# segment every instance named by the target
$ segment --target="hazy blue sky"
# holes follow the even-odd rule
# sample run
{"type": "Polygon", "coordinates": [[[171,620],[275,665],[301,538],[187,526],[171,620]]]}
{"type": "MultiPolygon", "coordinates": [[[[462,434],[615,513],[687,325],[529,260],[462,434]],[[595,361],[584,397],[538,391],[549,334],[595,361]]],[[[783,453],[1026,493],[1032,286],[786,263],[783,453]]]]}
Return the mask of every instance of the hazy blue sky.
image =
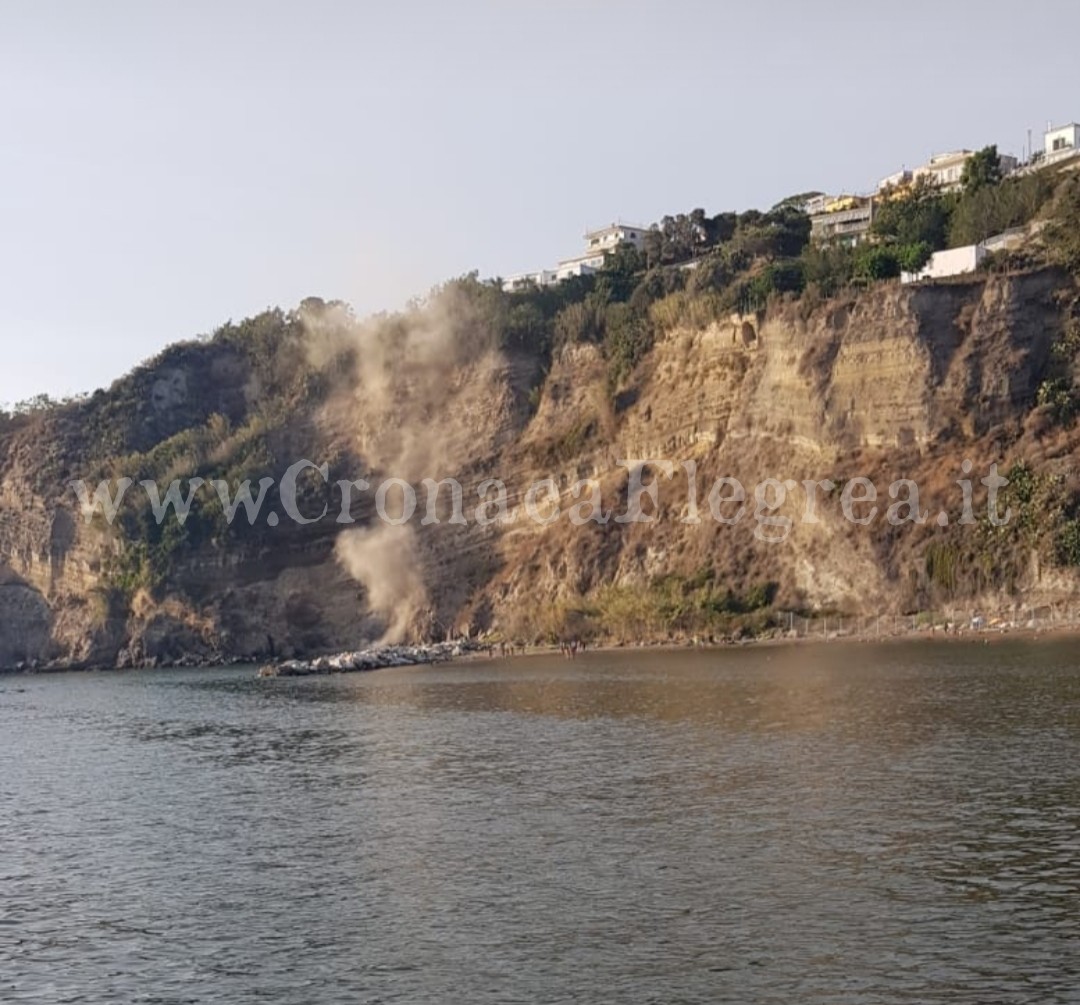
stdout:
{"type": "Polygon", "coordinates": [[[583,228],[619,218],[646,223],[680,210],[765,208],[797,190],[868,189],[881,177],[945,149],[994,143],[1019,155],[1028,130],[1080,118],[1080,6],[1067,0],[932,0],[802,0],[618,2],[614,0],[322,2],[0,0],[0,403],[43,391],[61,394],[102,386],[166,344],[276,304],[291,306],[307,295],[348,298],[361,313],[393,307],[444,278],[471,270],[506,275],[577,252],[583,228]]]}

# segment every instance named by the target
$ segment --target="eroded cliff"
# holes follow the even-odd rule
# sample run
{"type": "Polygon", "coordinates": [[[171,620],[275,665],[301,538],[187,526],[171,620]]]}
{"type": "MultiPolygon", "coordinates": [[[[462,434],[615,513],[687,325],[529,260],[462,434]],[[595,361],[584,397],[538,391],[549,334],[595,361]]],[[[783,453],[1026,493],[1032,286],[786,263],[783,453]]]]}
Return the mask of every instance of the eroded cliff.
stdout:
{"type": "MultiPolygon", "coordinates": [[[[78,665],[184,656],[302,654],[352,646],[379,636],[406,609],[404,632],[429,635],[492,630],[531,636],[661,581],[722,583],[733,598],[757,592],[778,608],[869,612],[1069,598],[1077,583],[1049,540],[1072,511],[1076,433],[1036,404],[1064,324],[1066,276],[1044,270],[940,285],[880,285],[855,296],[818,303],[778,301],[758,315],[665,331],[628,379],[615,388],[598,345],[567,345],[546,360],[523,345],[501,346],[459,328],[448,350],[436,321],[404,332],[373,354],[353,325],[314,325],[302,316],[278,316],[274,340],[260,327],[177,348],[92,399],[17,422],[0,439],[0,666],[33,661],[78,665]],[[70,483],[77,478],[187,478],[197,473],[234,480],[272,476],[277,481],[255,526],[224,526],[202,505],[179,537],[150,527],[141,553],[136,524],[85,520],[70,483]],[[336,482],[392,478],[415,484],[454,476],[464,485],[466,524],[421,523],[425,504],[394,541],[377,541],[373,494],[356,490],[344,514],[336,482]],[[1022,503],[1058,507],[1055,518],[1002,531],[987,524],[982,475],[1018,464],[1054,489],[1022,503]],[[307,524],[285,518],[278,486],[288,466],[303,458],[327,466],[327,479],[307,477],[299,496],[307,524]],[[632,461],[649,461],[643,481],[656,479],[659,505],[648,520],[623,523],[632,461]],[[713,518],[708,494],[721,478],[739,479],[749,495],[742,520],[732,525],[713,518]],[[866,526],[842,513],[841,489],[858,476],[876,485],[878,517],[866,526]],[[917,483],[926,522],[888,523],[889,486],[901,478],[917,483]],[[508,522],[476,520],[477,489],[490,478],[506,484],[508,522]],[[525,512],[527,489],[548,478],[557,489],[561,517],[544,523],[525,512]],[[766,478],[785,484],[785,505],[755,512],[754,488],[766,478]],[[608,520],[569,520],[570,507],[594,491],[608,520]],[[975,525],[957,525],[964,476],[974,479],[975,525]],[[815,519],[808,522],[806,480],[836,485],[816,490],[815,519]]],[[[547,518],[557,503],[546,491],[531,498],[547,518]]],[[[678,631],[677,618],[649,631],[678,631]]]]}

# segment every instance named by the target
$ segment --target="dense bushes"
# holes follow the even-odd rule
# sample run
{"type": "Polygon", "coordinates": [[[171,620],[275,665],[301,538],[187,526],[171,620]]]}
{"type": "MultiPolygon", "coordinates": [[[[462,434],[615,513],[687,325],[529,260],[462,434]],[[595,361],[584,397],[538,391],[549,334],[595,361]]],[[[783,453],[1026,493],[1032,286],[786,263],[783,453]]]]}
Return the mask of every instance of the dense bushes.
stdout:
{"type": "Polygon", "coordinates": [[[948,242],[951,247],[958,247],[978,243],[1006,230],[1025,225],[1035,218],[1053,193],[1055,176],[1047,172],[1037,172],[1020,178],[1008,178],[998,183],[986,184],[963,194],[953,205],[949,223],[948,242]]]}
{"type": "Polygon", "coordinates": [[[941,193],[927,178],[920,178],[903,193],[886,193],[879,199],[871,229],[873,235],[884,243],[900,245],[927,245],[934,251],[946,248],[954,197],[941,193]]]}
{"type": "MultiPolygon", "coordinates": [[[[748,313],[764,310],[771,297],[809,295],[814,302],[837,295],[845,287],[895,279],[903,272],[919,273],[934,252],[955,244],[982,240],[996,232],[1025,224],[1044,208],[1055,182],[1045,174],[1002,180],[996,149],[988,148],[971,159],[960,193],[943,193],[924,177],[905,190],[888,193],[878,202],[871,240],[856,247],[811,245],[809,219],[793,200],[788,200],[767,212],[723,213],[710,217],[701,209],[664,219],[646,235],[643,253],[627,245],[610,256],[606,267],[566,300],[550,323],[552,347],[581,342],[601,345],[609,361],[612,387],[626,380],[652,344],[655,330],[682,325],[702,326],[735,312],[748,313]]],[[[533,338],[543,337],[544,325],[538,315],[529,329],[533,338]]]]}
{"type": "Polygon", "coordinates": [[[1054,261],[1076,274],[1080,275],[1080,176],[1073,172],[1062,183],[1053,202],[1052,223],[1046,228],[1046,240],[1054,261]]]}
{"type": "Polygon", "coordinates": [[[872,231],[883,243],[905,246],[927,245],[931,252],[978,243],[1004,231],[1029,224],[1046,207],[1054,192],[1058,178],[1053,172],[1043,171],[1023,176],[1002,179],[996,149],[991,147],[975,154],[965,167],[963,186],[959,192],[943,192],[923,177],[903,191],[886,192],[877,205],[872,231]]]}
{"type": "Polygon", "coordinates": [[[605,587],[586,597],[567,600],[535,610],[520,610],[505,630],[513,638],[552,642],[570,638],[602,638],[622,642],[655,641],[674,636],[727,637],[758,633],[773,626],[772,606],[777,592],[777,584],[770,582],[760,584],[740,594],[721,584],[714,570],[708,567],[693,576],[665,575],[643,585],[605,587]]]}

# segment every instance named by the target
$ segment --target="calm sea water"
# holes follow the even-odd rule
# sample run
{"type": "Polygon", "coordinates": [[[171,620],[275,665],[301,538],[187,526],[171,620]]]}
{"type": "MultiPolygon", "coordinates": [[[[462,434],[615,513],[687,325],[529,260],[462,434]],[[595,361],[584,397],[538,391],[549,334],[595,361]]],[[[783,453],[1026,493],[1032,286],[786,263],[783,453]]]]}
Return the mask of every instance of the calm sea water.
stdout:
{"type": "Polygon", "coordinates": [[[255,681],[250,669],[0,678],[0,1001],[55,1003],[671,1003],[1080,1003],[1080,672],[1073,644],[1049,644],[829,646],[709,653],[590,654],[574,663],[542,658],[330,678],[255,681]]]}

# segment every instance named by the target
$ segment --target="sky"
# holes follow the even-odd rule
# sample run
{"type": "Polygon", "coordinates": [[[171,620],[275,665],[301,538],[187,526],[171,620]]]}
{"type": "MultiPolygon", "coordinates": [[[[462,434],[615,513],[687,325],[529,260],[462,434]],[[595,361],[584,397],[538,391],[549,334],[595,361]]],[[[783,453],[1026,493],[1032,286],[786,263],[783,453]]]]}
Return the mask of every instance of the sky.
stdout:
{"type": "Polygon", "coordinates": [[[794,192],[869,190],[883,177],[941,151],[997,143],[1002,151],[1021,155],[1030,128],[1038,144],[1046,124],[1080,120],[1080,64],[1068,55],[1080,33],[1080,5],[1058,0],[1006,4],[998,0],[754,0],[486,0],[184,0],[0,0],[0,405],[45,392],[58,397],[102,387],[167,345],[277,305],[288,308],[310,295],[348,300],[360,315],[398,307],[447,278],[476,269],[488,277],[548,266],[579,251],[584,229],[618,220],[646,224],[679,211],[767,208],[794,192]]]}

